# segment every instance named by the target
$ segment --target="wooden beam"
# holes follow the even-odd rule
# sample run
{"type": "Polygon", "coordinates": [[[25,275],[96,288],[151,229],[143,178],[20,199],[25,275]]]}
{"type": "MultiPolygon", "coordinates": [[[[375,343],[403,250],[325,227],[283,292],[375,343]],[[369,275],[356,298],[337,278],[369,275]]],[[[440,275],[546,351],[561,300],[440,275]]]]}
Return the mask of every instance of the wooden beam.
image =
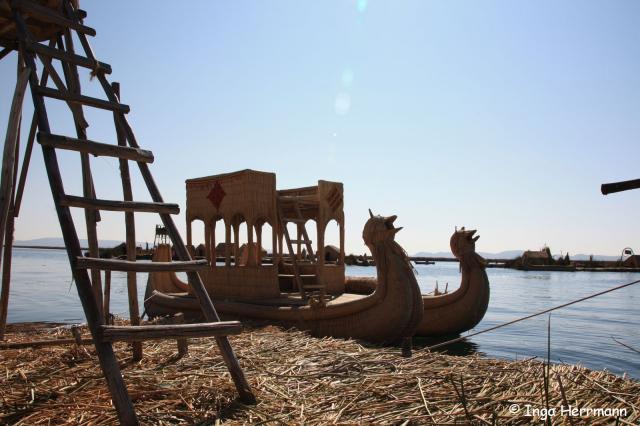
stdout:
{"type": "MultiPolygon", "coordinates": [[[[127,288],[129,307],[130,321],[131,325],[136,326],[140,324],[140,318],[137,285],[137,277],[135,272],[127,272],[127,288]]],[[[126,244],[127,254],[127,260],[132,261],[136,261],[136,247],[135,220],[133,212],[125,212],[125,219],[126,244]]],[[[120,172],[123,190],[123,197],[125,201],[133,201],[133,196],[128,162],[124,159],[120,159],[120,172]]],[[[126,146],[126,138],[117,125],[117,117],[115,113],[113,118],[117,136],[118,148],[124,150],[137,148],[130,148],[126,146]]],[[[141,342],[134,342],[132,345],[132,357],[134,361],[141,360],[143,355],[141,342]]],[[[113,89],[119,100],[120,98],[120,84],[114,82],[112,85],[113,89]]],[[[154,156],[149,152],[152,161],[154,156]]]]}
{"type": "Polygon", "coordinates": [[[5,57],[11,52],[16,49],[12,48],[14,47],[6,47],[0,51],[0,60],[1,60],[5,57]]]}
{"type": "Polygon", "coordinates": [[[41,21],[47,22],[70,28],[87,35],[93,36],[97,35],[95,29],[91,28],[69,19],[60,14],[53,9],[39,4],[29,0],[12,0],[11,3],[12,7],[19,9],[26,13],[28,13],[30,17],[35,18],[41,21]]]}
{"type": "Polygon", "coordinates": [[[59,199],[60,204],[64,206],[71,207],[109,211],[134,212],[142,212],[166,214],[178,214],[180,209],[177,204],[166,203],[142,202],[113,200],[91,199],[93,198],[66,195],[59,199]]]}
{"type": "Polygon", "coordinates": [[[151,151],[97,142],[89,140],[83,140],[60,135],[50,134],[45,134],[39,131],[36,138],[40,144],[50,146],[59,149],[69,150],[86,153],[96,156],[106,156],[140,162],[151,163],[155,160],[151,151]]]}
{"type": "Polygon", "coordinates": [[[74,94],[67,92],[61,92],[51,88],[38,86],[36,91],[39,95],[68,102],[78,103],[79,104],[98,108],[112,111],[116,111],[127,114],[130,110],[129,105],[120,104],[86,96],[74,94]]]}
{"type": "Polygon", "coordinates": [[[95,72],[100,72],[108,74],[111,74],[112,70],[110,65],[99,61],[94,60],[75,54],[51,47],[45,45],[37,42],[27,43],[27,49],[44,56],[57,59],[69,63],[89,69],[95,72]]]}
{"type": "Polygon", "coordinates": [[[640,188],[640,179],[631,180],[611,183],[606,183],[601,185],[601,191],[603,195],[607,195],[613,193],[636,189],[640,188]]]}
{"type": "Polygon", "coordinates": [[[80,344],[85,345],[94,344],[93,339],[89,338],[83,338],[79,341],[75,338],[68,338],[64,339],[46,340],[41,340],[21,342],[16,342],[0,343],[0,350],[9,350],[14,349],[33,348],[55,346],[65,345],[80,344]]]}
{"type": "Polygon", "coordinates": [[[224,336],[241,333],[243,328],[241,323],[237,321],[221,321],[220,322],[189,324],[146,325],[140,326],[111,326],[105,325],[100,327],[100,339],[106,342],[125,341],[129,342],[161,339],[210,337],[217,336],[224,336]]]}
{"type": "Polygon", "coordinates": [[[179,261],[169,262],[142,262],[114,259],[107,259],[87,257],[82,256],[77,258],[76,269],[84,269],[93,268],[102,270],[140,272],[185,272],[205,270],[208,269],[208,262],[205,260],[179,261]]]}

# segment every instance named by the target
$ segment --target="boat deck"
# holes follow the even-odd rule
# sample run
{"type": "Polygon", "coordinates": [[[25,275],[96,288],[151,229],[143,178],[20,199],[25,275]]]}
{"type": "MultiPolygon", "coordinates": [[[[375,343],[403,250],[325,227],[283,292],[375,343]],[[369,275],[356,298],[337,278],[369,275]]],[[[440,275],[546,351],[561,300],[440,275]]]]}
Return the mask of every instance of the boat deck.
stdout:
{"type": "MultiPolygon", "coordinates": [[[[308,303],[302,300],[299,294],[295,293],[281,293],[281,296],[277,298],[244,300],[235,300],[239,302],[268,306],[306,306],[308,303]]],[[[344,293],[338,296],[332,295],[327,295],[325,296],[328,301],[327,305],[336,305],[362,299],[367,295],[348,293],[344,293]]]]}

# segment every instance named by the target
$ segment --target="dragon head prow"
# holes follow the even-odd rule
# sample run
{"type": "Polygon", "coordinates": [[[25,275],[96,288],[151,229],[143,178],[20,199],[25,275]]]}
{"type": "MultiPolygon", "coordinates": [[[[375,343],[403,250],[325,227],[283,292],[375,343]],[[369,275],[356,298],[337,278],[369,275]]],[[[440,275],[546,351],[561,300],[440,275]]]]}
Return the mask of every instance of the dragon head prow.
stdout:
{"type": "Polygon", "coordinates": [[[460,230],[456,229],[452,236],[450,240],[450,244],[451,250],[455,257],[459,259],[465,255],[471,253],[475,253],[475,242],[479,239],[480,235],[474,236],[477,230],[466,230],[464,226],[460,230]]]}
{"type": "Polygon", "coordinates": [[[396,233],[402,229],[402,227],[396,228],[393,224],[398,217],[395,215],[384,217],[385,216],[375,215],[369,209],[370,218],[366,223],[363,230],[363,239],[366,245],[370,247],[375,245],[376,243],[389,240],[394,240],[396,233]]]}

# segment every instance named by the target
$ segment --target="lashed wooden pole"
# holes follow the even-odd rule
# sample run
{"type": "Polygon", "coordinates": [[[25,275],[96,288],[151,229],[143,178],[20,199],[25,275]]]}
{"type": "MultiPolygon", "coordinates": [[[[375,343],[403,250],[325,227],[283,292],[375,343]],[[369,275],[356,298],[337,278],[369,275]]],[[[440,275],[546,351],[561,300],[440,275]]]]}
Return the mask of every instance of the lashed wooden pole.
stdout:
{"type": "Polygon", "coordinates": [[[4,252],[0,244],[0,259],[2,259],[2,288],[0,294],[0,340],[4,339],[8,310],[8,305],[10,286],[10,274],[14,228],[14,216],[13,212],[17,172],[19,134],[23,101],[30,74],[30,69],[25,67],[19,72],[8,121],[3,156],[0,186],[0,243],[4,241],[4,252]]]}
{"type": "MultiPolygon", "coordinates": [[[[137,288],[137,277],[135,272],[127,272],[127,285],[130,320],[132,326],[140,325],[140,319],[137,288]]],[[[127,260],[132,261],[136,261],[135,223],[134,212],[125,212],[126,248],[127,260]]],[[[119,161],[124,201],[133,201],[131,181],[128,161],[125,159],[120,159],[119,161]]],[[[141,360],[143,356],[142,346],[141,342],[132,342],[133,361],[141,360]]],[[[123,147],[126,146],[126,137],[120,128],[117,124],[117,117],[114,112],[114,121],[117,135],[118,145],[123,147]]],[[[112,86],[115,95],[120,99],[120,84],[113,81],[112,86]]]]}
{"type": "MultiPolygon", "coordinates": [[[[16,165],[15,156],[17,139],[22,112],[22,105],[30,73],[30,68],[26,68],[21,71],[16,84],[8,121],[3,154],[2,168],[0,180],[0,236],[4,237],[6,223],[14,186],[14,172],[16,165]]],[[[0,258],[2,254],[0,250],[0,258]]]]}
{"type": "MultiPolygon", "coordinates": [[[[90,257],[99,257],[99,246],[97,232],[97,223],[100,219],[98,210],[84,208],[87,237],[90,257]]],[[[83,197],[91,199],[96,198],[94,189],[89,156],[87,153],[81,152],[81,164],[83,193],[83,197]]],[[[62,66],[67,84],[67,89],[69,93],[80,95],[81,89],[77,67],[76,65],[69,62],[62,61],[62,66]]],[[[87,135],[86,131],[87,123],[84,117],[82,106],[78,105],[76,108],[72,108],[74,122],[78,139],[83,140],[87,140],[87,135]]],[[[103,314],[103,295],[100,270],[92,269],[91,274],[92,285],[97,304],[101,314],[103,314]]],[[[74,54],[74,48],[73,39],[70,32],[67,28],[64,32],[64,44],[62,37],[58,37],[58,45],[60,49],[72,54],[74,54]]]]}

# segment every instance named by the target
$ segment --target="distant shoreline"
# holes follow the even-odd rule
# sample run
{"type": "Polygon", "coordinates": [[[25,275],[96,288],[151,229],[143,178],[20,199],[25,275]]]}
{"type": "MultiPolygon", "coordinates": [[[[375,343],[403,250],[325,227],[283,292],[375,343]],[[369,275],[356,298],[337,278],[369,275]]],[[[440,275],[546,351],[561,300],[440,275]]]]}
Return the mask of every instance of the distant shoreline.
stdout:
{"type": "MultiPolygon", "coordinates": [[[[66,247],[62,246],[61,247],[53,246],[45,246],[25,245],[16,245],[12,246],[15,248],[32,249],[36,249],[57,250],[66,250],[66,247]]],[[[88,250],[88,248],[81,247],[81,250],[88,250]]]]}

